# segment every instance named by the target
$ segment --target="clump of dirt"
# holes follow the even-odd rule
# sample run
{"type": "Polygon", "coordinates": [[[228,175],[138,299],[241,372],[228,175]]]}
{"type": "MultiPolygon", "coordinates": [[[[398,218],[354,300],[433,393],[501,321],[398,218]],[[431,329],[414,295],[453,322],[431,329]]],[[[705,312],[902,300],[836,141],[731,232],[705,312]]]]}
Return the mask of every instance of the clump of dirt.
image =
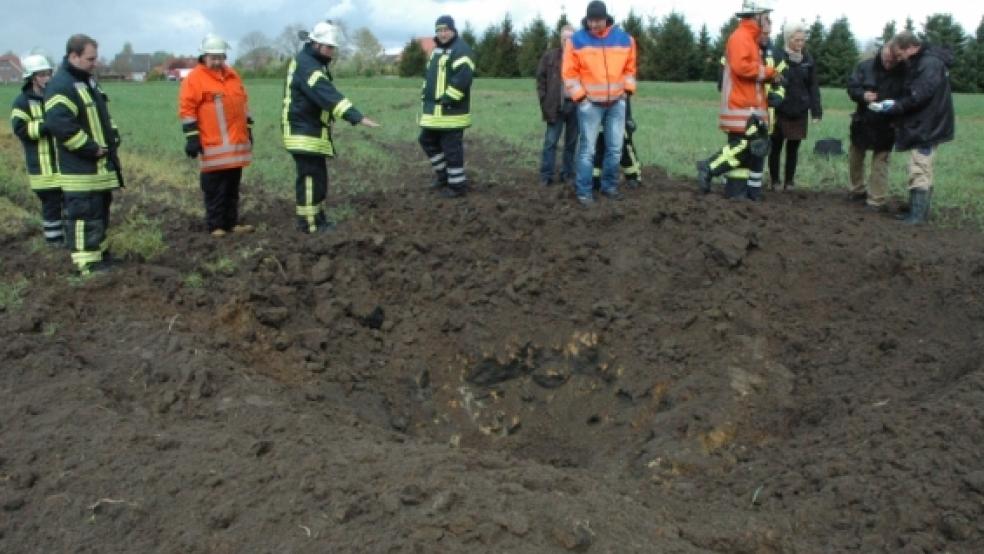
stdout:
{"type": "Polygon", "coordinates": [[[582,210],[565,189],[537,187],[535,174],[501,168],[463,200],[446,201],[425,190],[426,172],[394,185],[396,191],[352,198],[356,214],[330,235],[296,235],[288,202],[262,197],[248,218],[266,225],[258,234],[213,240],[190,218],[166,219],[167,254],[153,263],[125,262],[115,272],[80,283],[67,280],[67,255],[32,251],[19,239],[5,241],[4,276],[28,278],[32,284],[20,308],[0,314],[0,384],[0,551],[87,550],[210,552],[276,551],[741,552],[977,552],[984,548],[984,476],[979,463],[984,397],[984,255],[977,232],[904,227],[824,193],[772,195],[764,204],[733,203],[658,175],[620,201],[582,210]]]}

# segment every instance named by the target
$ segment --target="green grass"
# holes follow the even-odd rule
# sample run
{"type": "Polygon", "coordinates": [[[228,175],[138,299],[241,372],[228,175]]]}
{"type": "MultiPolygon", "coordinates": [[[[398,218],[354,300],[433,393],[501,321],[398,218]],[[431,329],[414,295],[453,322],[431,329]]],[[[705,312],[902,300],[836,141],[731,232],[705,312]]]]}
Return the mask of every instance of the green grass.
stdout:
{"type": "Polygon", "coordinates": [[[237,267],[236,263],[231,257],[222,256],[212,261],[203,263],[202,268],[205,272],[211,275],[221,275],[230,276],[234,274],[237,267]]]}
{"type": "MultiPolygon", "coordinates": [[[[426,170],[426,161],[417,144],[420,79],[380,78],[336,79],[336,85],[362,112],[383,124],[379,130],[351,126],[343,122],[334,128],[338,156],[329,163],[331,179],[330,204],[345,204],[337,197],[403,184],[409,163],[415,171],[426,170]]],[[[177,83],[111,84],[104,86],[112,99],[111,110],[123,134],[123,161],[136,183],[131,190],[145,196],[145,201],[163,202],[184,213],[201,215],[196,164],[183,156],[183,139],[177,119],[177,83]]],[[[724,142],[716,124],[719,95],[712,83],[645,83],[633,100],[633,110],[639,129],[634,139],[643,164],[664,167],[673,177],[692,178],[694,161],[709,155],[724,142]]],[[[498,167],[471,167],[495,178],[498,169],[511,166],[528,168],[533,176],[538,161],[543,132],[533,79],[496,80],[478,79],[473,88],[474,125],[465,136],[478,145],[469,150],[473,160],[476,147],[494,148],[498,167]]],[[[936,165],[935,205],[984,225],[984,159],[978,153],[984,138],[984,95],[955,94],[957,139],[941,148],[936,165]]],[[[276,194],[291,197],[295,170],[290,156],[283,150],[280,139],[281,83],[280,79],[246,81],[256,125],[254,163],[244,174],[245,188],[261,186],[276,194]]],[[[809,188],[845,189],[847,178],[847,157],[830,161],[812,156],[812,143],[819,138],[840,138],[847,146],[850,115],[854,108],[843,89],[824,88],[824,121],[810,127],[810,134],[801,151],[798,181],[809,188]]],[[[0,195],[23,207],[30,205],[18,149],[10,147],[9,127],[0,124],[0,162],[0,195]]],[[[893,154],[890,178],[894,194],[904,193],[906,153],[893,154]]],[[[18,90],[13,86],[0,86],[0,102],[9,105],[18,90]]]]}
{"type": "Polygon", "coordinates": [[[199,289],[203,288],[205,283],[204,278],[200,273],[196,272],[192,272],[185,276],[183,280],[184,286],[193,289],[199,289]]]}
{"type": "Polygon", "coordinates": [[[0,282],[0,311],[10,311],[18,309],[22,305],[23,299],[23,294],[28,285],[27,279],[19,278],[9,282],[0,282]]]}
{"type": "Polygon", "coordinates": [[[159,221],[150,219],[144,214],[137,212],[131,212],[121,225],[110,228],[110,239],[111,250],[117,255],[126,258],[147,261],[153,260],[165,252],[168,248],[159,221]]]}

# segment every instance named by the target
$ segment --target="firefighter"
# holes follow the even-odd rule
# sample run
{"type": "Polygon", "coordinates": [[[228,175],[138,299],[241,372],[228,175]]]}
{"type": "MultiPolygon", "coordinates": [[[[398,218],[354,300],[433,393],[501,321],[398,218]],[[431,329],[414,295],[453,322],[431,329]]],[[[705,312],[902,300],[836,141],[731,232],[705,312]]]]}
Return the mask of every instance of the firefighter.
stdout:
{"type": "Polygon", "coordinates": [[[52,67],[45,56],[36,54],[24,57],[21,61],[25,81],[20,95],[14,100],[11,115],[11,127],[14,134],[20,139],[24,149],[30,186],[41,202],[42,222],[44,239],[49,246],[60,246],[64,245],[63,194],[55,179],[57,171],[54,142],[44,123],[44,90],[52,75],[52,67]]]}
{"type": "Polygon", "coordinates": [[[734,199],[747,198],[756,202],[762,198],[762,176],[769,147],[769,128],[766,82],[781,83],[781,73],[765,64],[761,49],[761,37],[768,36],[771,30],[770,8],[755,0],[743,0],[742,8],[736,15],[740,20],[739,25],[729,38],[725,50],[727,65],[722,79],[719,127],[728,134],[728,145],[712,157],[697,164],[699,185],[703,192],[709,192],[712,176],[727,172],[725,196],[734,199]]]}
{"type": "Polygon", "coordinates": [[[65,59],[45,89],[45,127],[55,139],[58,167],[55,181],[64,193],[66,241],[71,251],[71,257],[80,275],[107,270],[112,259],[106,247],[112,191],[122,185],[117,153],[121,138],[108,112],[108,98],[92,76],[98,59],[98,43],[83,33],[68,38],[65,59]]]}
{"type": "Polygon", "coordinates": [[[206,229],[212,236],[221,237],[230,232],[239,233],[252,232],[253,226],[238,224],[239,193],[242,171],[251,162],[252,136],[247,94],[238,73],[225,63],[228,44],[219,36],[210,33],[203,39],[197,65],[181,83],[179,95],[179,116],[186,139],[185,154],[191,158],[200,157],[200,185],[203,192],[206,215],[206,229]]]}
{"type": "Polygon", "coordinates": [[[471,125],[470,92],[475,65],[471,49],[458,35],[453,18],[448,15],[441,15],[435,22],[435,47],[430,56],[425,73],[425,81],[422,92],[422,115],[419,123],[421,130],[418,141],[428,158],[435,173],[433,186],[443,196],[452,198],[464,195],[468,189],[464,166],[463,132],[471,125]]]}
{"type": "MultiPolygon", "coordinates": [[[[630,100],[626,97],[626,115],[624,136],[621,153],[620,165],[625,178],[625,183],[628,188],[633,189],[638,188],[641,184],[641,169],[633,142],[633,136],[637,128],[632,113],[630,100]]],[[[594,158],[593,178],[594,190],[600,190],[603,161],[605,152],[604,131],[602,130],[597,139],[594,158]]]]}
{"type": "Polygon", "coordinates": [[[360,113],[349,100],[335,88],[328,66],[341,39],[341,30],[327,20],[316,24],[310,32],[302,31],[299,37],[306,42],[289,65],[285,85],[282,118],[282,130],[285,147],[292,156],[296,167],[295,198],[298,230],[309,234],[327,232],[334,228],[334,223],[327,220],[323,203],[327,195],[328,183],[327,158],[333,157],[332,127],[336,120],[343,119],[353,125],[361,124],[371,128],[379,127],[378,123],[360,113]]]}

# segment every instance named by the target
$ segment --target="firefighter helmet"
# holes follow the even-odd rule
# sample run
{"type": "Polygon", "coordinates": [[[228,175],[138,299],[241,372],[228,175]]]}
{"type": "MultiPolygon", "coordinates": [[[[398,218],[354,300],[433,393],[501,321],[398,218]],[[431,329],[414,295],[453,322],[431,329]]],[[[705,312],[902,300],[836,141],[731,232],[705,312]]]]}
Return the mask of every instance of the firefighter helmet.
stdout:
{"type": "Polygon", "coordinates": [[[203,38],[200,49],[200,54],[218,54],[225,55],[229,49],[229,44],[218,35],[209,33],[203,38]]]}
{"type": "Polygon", "coordinates": [[[342,35],[340,28],[330,22],[323,21],[318,23],[314,26],[313,30],[308,33],[306,40],[333,47],[337,47],[341,41],[342,35]]]}
{"type": "Polygon", "coordinates": [[[752,16],[773,11],[770,0],[743,0],[742,3],[741,8],[736,14],[737,17],[743,17],[752,16]]]}
{"type": "Polygon", "coordinates": [[[21,63],[23,71],[23,78],[27,79],[31,77],[36,73],[43,71],[50,71],[53,69],[49,61],[44,55],[38,54],[30,54],[21,59],[21,63]]]}

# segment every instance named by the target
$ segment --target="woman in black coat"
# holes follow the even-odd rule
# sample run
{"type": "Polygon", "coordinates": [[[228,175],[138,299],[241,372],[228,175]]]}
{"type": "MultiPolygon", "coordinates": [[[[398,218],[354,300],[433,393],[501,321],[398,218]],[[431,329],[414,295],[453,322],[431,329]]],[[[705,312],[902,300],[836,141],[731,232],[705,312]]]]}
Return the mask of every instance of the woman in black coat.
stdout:
{"type": "Polygon", "coordinates": [[[794,186],[798,155],[798,151],[801,141],[807,137],[808,116],[812,116],[814,123],[818,123],[822,117],[821,99],[816,74],[816,65],[811,55],[803,50],[806,39],[806,28],[799,24],[794,24],[784,30],[785,47],[784,56],[788,68],[785,73],[785,96],[782,102],[776,109],[776,120],[771,138],[771,149],[769,157],[770,186],[774,189],[781,183],[784,190],[794,186]],[[786,157],[783,180],[779,181],[779,163],[785,142],[786,148],[786,157]]]}

